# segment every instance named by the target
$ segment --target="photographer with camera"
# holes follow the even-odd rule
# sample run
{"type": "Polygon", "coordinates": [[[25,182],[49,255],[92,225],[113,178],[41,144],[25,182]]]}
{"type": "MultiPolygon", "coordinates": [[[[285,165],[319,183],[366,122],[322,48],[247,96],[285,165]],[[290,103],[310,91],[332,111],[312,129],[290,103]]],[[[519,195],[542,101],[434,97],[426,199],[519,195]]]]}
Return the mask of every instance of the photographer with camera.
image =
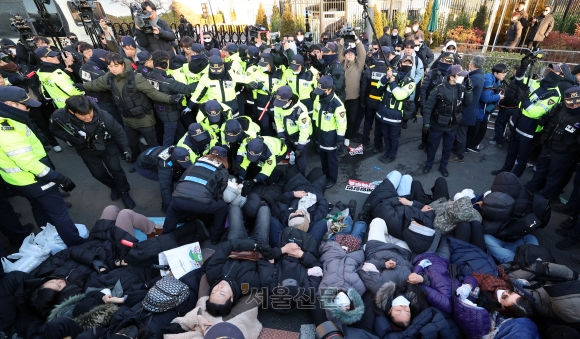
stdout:
{"type": "Polygon", "coordinates": [[[126,208],[132,209],[136,206],[129,194],[130,187],[120,163],[119,153],[116,142],[123,151],[124,160],[131,161],[131,152],[128,145],[128,140],[122,126],[107,112],[101,109],[85,96],[72,96],[65,101],[65,107],[57,110],[53,114],[50,129],[52,133],[61,139],[71,143],[89,170],[93,177],[111,189],[110,198],[115,201],[121,198],[126,208]]]}
{"type": "Polygon", "coordinates": [[[141,2],[141,10],[132,7],[132,11],[134,16],[135,26],[134,35],[139,46],[150,52],[153,52],[157,50],[166,50],[172,57],[175,53],[171,43],[176,40],[175,34],[168,24],[163,20],[159,19],[156,10],[156,5],[151,1],[148,0],[141,2]]]}
{"type": "Polygon", "coordinates": [[[520,100],[519,111],[514,113],[509,124],[511,131],[511,136],[508,148],[508,152],[503,167],[499,170],[491,171],[492,175],[497,175],[498,173],[510,171],[520,178],[526,167],[528,158],[534,145],[534,135],[538,132],[542,132],[542,127],[538,125],[538,120],[544,115],[550,113],[553,107],[561,101],[561,94],[558,87],[560,81],[564,78],[565,74],[560,63],[550,63],[548,69],[549,71],[542,80],[538,80],[530,79],[525,77],[528,67],[543,56],[543,51],[537,51],[533,53],[529,52],[523,57],[519,68],[516,72],[514,81],[525,91],[520,100]],[[529,89],[532,93],[527,93],[529,89]]]}

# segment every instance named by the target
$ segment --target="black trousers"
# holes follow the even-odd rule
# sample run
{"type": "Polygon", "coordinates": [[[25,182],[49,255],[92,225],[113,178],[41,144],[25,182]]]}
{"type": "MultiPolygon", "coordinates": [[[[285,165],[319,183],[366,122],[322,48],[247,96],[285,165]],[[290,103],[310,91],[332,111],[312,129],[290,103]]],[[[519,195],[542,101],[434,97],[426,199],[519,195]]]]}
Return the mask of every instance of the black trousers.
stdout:
{"type": "Polygon", "coordinates": [[[433,195],[431,197],[426,194],[422,185],[420,181],[414,180],[411,184],[411,192],[409,196],[409,200],[416,200],[423,204],[428,204],[443,197],[447,199],[450,199],[449,191],[446,179],[440,176],[435,182],[431,190],[433,195]]]}
{"type": "Polygon", "coordinates": [[[143,136],[148,145],[147,147],[150,148],[155,146],[159,146],[155,130],[155,126],[152,126],[140,128],[132,128],[124,125],[124,129],[127,135],[129,143],[130,148],[134,159],[141,153],[139,145],[139,140],[140,136],[143,136]]]}
{"type": "Polygon", "coordinates": [[[487,113],[483,121],[476,121],[475,125],[468,128],[467,135],[467,142],[466,147],[473,149],[477,147],[483,140],[487,131],[487,124],[489,116],[487,113]]]}
{"type": "Polygon", "coordinates": [[[59,145],[55,137],[50,131],[49,126],[50,122],[49,121],[51,116],[54,111],[52,104],[46,105],[44,104],[37,108],[31,107],[30,109],[29,116],[40,129],[44,135],[48,138],[50,145],[54,147],[59,145]]]}
{"type": "Polygon", "coordinates": [[[462,222],[457,224],[454,230],[454,237],[458,239],[472,244],[478,247],[484,251],[488,251],[486,245],[484,238],[484,233],[482,224],[478,221],[474,221],[468,222],[462,222]]]}
{"type": "Polygon", "coordinates": [[[534,144],[534,139],[523,136],[510,125],[511,132],[512,132],[505,161],[501,171],[510,171],[520,178],[526,168],[527,162],[534,144]],[[517,159],[517,165],[515,163],[517,159]]]}
{"type": "Polygon", "coordinates": [[[130,186],[127,180],[126,175],[121,166],[119,152],[113,142],[107,141],[105,145],[105,150],[101,151],[86,149],[78,150],[78,153],[89,170],[92,176],[109,188],[116,188],[121,192],[127,192],[130,190],[130,186]]]}
{"type": "MultiPolygon", "coordinates": [[[[374,123],[376,119],[377,108],[371,108],[367,106],[365,112],[364,122],[363,135],[363,144],[367,144],[370,143],[370,133],[374,123]]],[[[375,147],[377,146],[377,142],[382,145],[382,132],[380,136],[380,140],[377,140],[377,134],[376,132],[377,126],[375,126],[375,147]]],[[[380,124],[377,129],[380,130],[380,124]]]]}
{"type": "Polygon", "coordinates": [[[80,334],[85,331],[73,320],[69,318],[63,317],[58,317],[45,324],[42,329],[42,335],[43,339],[60,339],[68,337],[76,338],[80,334]]]}
{"type": "Polygon", "coordinates": [[[0,215],[2,216],[0,219],[0,232],[5,236],[6,236],[12,245],[21,245],[23,241],[30,233],[24,229],[17,216],[12,206],[2,190],[0,190],[0,215]]]}
{"type": "Polygon", "coordinates": [[[562,180],[564,179],[569,171],[574,165],[573,159],[559,159],[551,157],[546,153],[542,151],[536,164],[536,170],[532,179],[523,186],[530,191],[533,192],[539,191],[540,195],[547,199],[551,199],[554,194],[558,194],[560,189],[562,180]]]}
{"type": "Polygon", "coordinates": [[[335,150],[330,151],[320,150],[319,154],[321,163],[322,170],[328,179],[335,183],[337,182],[338,170],[338,165],[339,167],[338,160],[337,151],[335,150]]]}
{"type": "Polygon", "coordinates": [[[356,131],[355,126],[356,128],[356,122],[359,109],[359,98],[351,100],[345,100],[344,105],[346,110],[347,122],[347,129],[345,135],[345,139],[350,139],[355,136],[356,131]]]}

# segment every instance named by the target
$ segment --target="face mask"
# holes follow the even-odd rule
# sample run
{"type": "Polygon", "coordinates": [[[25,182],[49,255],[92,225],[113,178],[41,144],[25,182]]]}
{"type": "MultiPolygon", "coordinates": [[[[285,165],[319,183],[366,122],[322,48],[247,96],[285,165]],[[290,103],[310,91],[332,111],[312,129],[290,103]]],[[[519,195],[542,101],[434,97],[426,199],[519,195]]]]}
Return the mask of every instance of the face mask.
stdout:
{"type": "Polygon", "coordinates": [[[415,52],[418,52],[420,50],[420,46],[415,46],[414,49],[415,52]]]}
{"type": "Polygon", "coordinates": [[[394,51],[395,55],[399,55],[402,53],[399,51],[395,51],[395,53],[394,51]]]}
{"type": "Polygon", "coordinates": [[[392,33],[392,36],[395,37],[399,34],[397,33],[392,33]]]}
{"type": "Polygon", "coordinates": [[[456,79],[456,83],[458,84],[462,84],[464,80],[464,77],[462,76],[457,76],[456,79]]]}
{"type": "Polygon", "coordinates": [[[293,74],[296,75],[300,74],[300,71],[293,71],[293,74]]]}
{"type": "Polygon", "coordinates": [[[297,40],[301,42],[302,41],[304,40],[304,36],[297,36],[297,40]]]}
{"type": "Polygon", "coordinates": [[[8,50],[12,55],[16,55],[16,49],[14,48],[9,48],[8,50]]]}
{"type": "Polygon", "coordinates": [[[441,73],[445,74],[450,66],[451,66],[451,64],[447,64],[440,62],[438,65],[438,69],[441,73]]]}
{"type": "Polygon", "coordinates": [[[573,109],[567,108],[568,112],[572,115],[580,115],[580,107],[573,109]]]}
{"type": "Polygon", "coordinates": [[[292,104],[292,100],[290,100],[281,108],[286,109],[290,108],[290,107],[292,104]]]}
{"type": "Polygon", "coordinates": [[[497,290],[496,295],[499,303],[500,301],[501,303],[501,299],[503,292],[506,292],[506,290],[497,290]]]}
{"type": "Polygon", "coordinates": [[[413,31],[417,32],[419,28],[418,26],[413,26],[413,31]]]}
{"type": "Polygon", "coordinates": [[[211,38],[204,38],[204,42],[208,43],[211,42],[211,38]]]}
{"type": "Polygon", "coordinates": [[[553,72],[549,72],[546,76],[545,79],[549,80],[550,81],[559,82],[563,77],[553,72]]]}
{"type": "Polygon", "coordinates": [[[323,55],[322,58],[327,65],[334,61],[338,58],[338,55],[336,54],[331,54],[327,55],[323,55]]]}
{"type": "Polygon", "coordinates": [[[392,307],[397,306],[408,306],[410,305],[410,301],[408,300],[403,296],[399,296],[393,300],[392,303],[392,307]]]}
{"type": "Polygon", "coordinates": [[[350,300],[347,295],[343,292],[339,292],[335,298],[334,300],[334,304],[339,307],[342,307],[350,305],[350,300]]]}
{"type": "Polygon", "coordinates": [[[411,72],[413,66],[411,66],[405,65],[407,66],[402,66],[398,69],[402,72],[407,73],[411,72]]]}
{"type": "Polygon", "coordinates": [[[265,72],[269,72],[269,68],[266,66],[261,66],[262,71],[265,72]]]}

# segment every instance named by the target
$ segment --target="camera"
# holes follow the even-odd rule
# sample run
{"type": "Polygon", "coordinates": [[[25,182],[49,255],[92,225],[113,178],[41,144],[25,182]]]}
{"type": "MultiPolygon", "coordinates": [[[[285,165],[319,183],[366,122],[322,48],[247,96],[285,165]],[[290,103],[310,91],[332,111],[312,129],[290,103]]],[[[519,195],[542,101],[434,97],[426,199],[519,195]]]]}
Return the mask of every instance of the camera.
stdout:
{"type": "Polygon", "coordinates": [[[268,29],[265,27],[261,25],[257,25],[253,26],[248,26],[249,36],[250,34],[251,41],[254,41],[258,36],[258,34],[268,32],[268,29]]]}
{"type": "Polygon", "coordinates": [[[304,35],[304,42],[302,46],[302,49],[304,53],[308,53],[312,52],[313,48],[313,36],[312,32],[306,32],[304,35]]]}
{"type": "Polygon", "coordinates": [[[93,24],[93,9],[91,4],[86,0],[74,0],[70,3],[74,9],[79,11],[79,15],[81,18],[85,26],[92,26],[93,24]]]}
{"type": "Polygon", "coordinates": [[[102,19],[104,20],[107,26],[112,27],[112,23],[110,19],[106,18],[102,19]]]}
{"type": "Polygon", "coordinates": [[[150,22],[150,18],[151,14],[147,11],[144,11],[138,3],[131,3],[130,6],[131,12],[134,19],[136,25],[140,28],[143,33],[148,34],[153,33],[153,28],[150,22]]]}
{"type": "Polygon", "coordinates": [[[325,339],[334,338],[338,339],[340,338],[344,338],[344,335],[342,331],[331,321],[327,321],[317,326],[315,332],[316,339],[325,339]]]}
{"type": "Polygon", "coordinates": [[[28,24],[28,22],[35,22],[35,19],[31,18],[32,19],[25,19],[17,13],[10,13],[12,17],[10,19],[11,23],[10,24],[13,29],[19,33],[21,42],[31,51],[35,50],[36,47],[33,41],[33,36],[35,35],[32,29],[28,24]]]}
{"type": "Polygon", "coordinates": [[[545,56],[545,52],[542,50],[537,50],[533,52],[528,50],[527,56],[531,59],[530,60],[534,61],[539,59],[540,61],[545,56]]]}
{"type": "Polygon", "coordinates": [[[358,0],[358,2],[360,5],[367,6],[368,4],[368,0],[358,0]]]}
{"type": "Polygon", "coordinates": [[[347,23],[347,26],[342,28],[339,32],[338,36],[339,36],[344,39],[344,44],[346,45],[352,42],[356,42],[356,35],[350,23],[347,23]]]}

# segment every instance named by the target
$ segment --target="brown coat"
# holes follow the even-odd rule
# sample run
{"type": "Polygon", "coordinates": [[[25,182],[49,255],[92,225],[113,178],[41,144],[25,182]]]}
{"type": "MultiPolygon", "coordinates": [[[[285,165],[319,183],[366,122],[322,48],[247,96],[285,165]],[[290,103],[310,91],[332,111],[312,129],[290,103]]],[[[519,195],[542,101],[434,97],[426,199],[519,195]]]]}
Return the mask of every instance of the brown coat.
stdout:
{"type": "Polygon", "coordinates": [[[339,43],[338,56],[339,60],[343,66],[345,70],[346,94],[346,100],[353,100],[359,98],[360,94],[360,83],[361,77],[365,64],[365,55],[366,53],[363,44],[357,39],[356,46],[357,56],[355,60],[350,62],[345,60],[343,55],[344,45],[339,43]]]}

